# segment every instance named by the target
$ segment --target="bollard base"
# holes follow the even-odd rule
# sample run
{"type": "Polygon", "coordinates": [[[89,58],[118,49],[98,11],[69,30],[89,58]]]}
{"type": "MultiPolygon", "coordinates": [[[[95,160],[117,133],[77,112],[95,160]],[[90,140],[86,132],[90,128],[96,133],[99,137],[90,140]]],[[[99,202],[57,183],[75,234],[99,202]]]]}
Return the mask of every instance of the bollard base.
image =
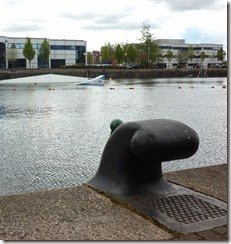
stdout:
{"type": "Polygon", "coordinates": [[[112,194],[97,186],[92,181],[87,184],[96,189],[104,192],[132,207],[136,209],[145,215],[157,221],[168,228],[181,233],[189,233],[198,232],[225,225],[227,224],[227,204],[219,200],[191,190],[187,188],[174,184],[173,184],[163,179],[155,185],[157,186],[150,189],[144,193],[143,193],[126,196],[112,194]]]}

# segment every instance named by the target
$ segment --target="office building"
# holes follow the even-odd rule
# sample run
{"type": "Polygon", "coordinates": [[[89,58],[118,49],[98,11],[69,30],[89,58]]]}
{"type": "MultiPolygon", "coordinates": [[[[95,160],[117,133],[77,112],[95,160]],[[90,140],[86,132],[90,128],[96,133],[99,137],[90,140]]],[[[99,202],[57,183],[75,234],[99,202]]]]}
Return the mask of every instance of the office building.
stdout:
{"type": "MultiPolygon", "coordinates": [[[[41,45],[45,38],[31,38],[31,42],[36,53],[34,58],[31,62],[31,67],[29,67],[29,61],[23,56],[23,52],[24,46],[27,40],[27,38],[16,37],[12,37],[0,36],[0,68],[11,68],[13,64],[15,68],[44,68],[48,67],[48,63],[44,62],[44,61],[39,54],[41,45]],[[12,47],[16,49],[16,58],[14,64],[7,59],[7,49],[13,48],[12,47]]],[[[59,68],[65,65],[86,64],[86,48],[87,42],[82,40],[75,40],[53,39],[47,39],[50,45],[50,50],[51,52],[49,58],[49,68],[59,68]]]]}
{"type": "Polygon", "coordinates": [[[222,44],[210,44],[200,43],[202,44],[185,43],[185,39],[157,39],[156,41],[159,46],[161,50],[162,56],[160,62],[159,62],[163,69],[164,68],[173,68],[179,66],[179,52],[187,53],[190,46],[193,48],[194,52],[194,56],[192,60],[187,59],[183,60],[182,64],[187,68],[194,68],[203,66],[203,68],[207,68],[212,66],[221,65],[222,61],[218,60],[217,57],[217,53],[220,48],[224,49],[222,44]],[[173,58],[169,61],[165,56],[168,50],[171,50],[173,54],[173,58]],[[203,51],[207,57],[202,61],[200,55],[203,51]]]}

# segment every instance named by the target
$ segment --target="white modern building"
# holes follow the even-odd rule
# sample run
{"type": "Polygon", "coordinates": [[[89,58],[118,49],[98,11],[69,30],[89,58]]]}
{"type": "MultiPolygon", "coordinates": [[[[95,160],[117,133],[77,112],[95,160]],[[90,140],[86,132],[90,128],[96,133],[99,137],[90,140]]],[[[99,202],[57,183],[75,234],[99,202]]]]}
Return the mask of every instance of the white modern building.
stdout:
{"type": "MultiPolygon", "coordinates": [[[[82,40],[75,40],[53,39],[47,39],[50,45],[50,50],[51,52],[49,58],[49,68],[59,68],[62,66],[67,65],[82,64],[86,64],[86,54],[85,56],[86,50],[87,42],[82,40]]],[[[26,42],[27,38],[16,37],[12,37],[0,36],[0,68],[11,68],[12,64],[8,62],[7,55],[7,49],[9,49],[13,46],[16,50],[16,59],[14,63],[15,67],[20,68],[29,68],[29,62],[23,55],[23,49],[26,42]]],[[[31,68],[43,68],[48,66],[40,56],[39,53],[41,45],[45,38],[30,38],[34,49],[35,49],[36,53],[34,58],[31,62],[31,68]]]]}
{"type": "Polygon", "coordinates": [[[220,65],[223,62],[217,59],[217,53],[220,48],[224,49],[222,44],[199,44],[185,43],[185,39],[157,39],[156,41],[160,48],[161,48],[162,54],[161,65],[162,63],[163,68],[173,68],[178,66],[179,62],[178,57],[179,51],[182,51],[187,53],[190,46],[193,48],[194,52],[194,58],[191,60],[187,60],[184,65],[188,68],[192,68],[201,67],[201,63],[203,67],[204,68],[206,68],[212,66],[220,65]],[[169,62],[167,58],[165,57],[167,50],[171,50],[173,54],[173,58],[169,62]],[[200,55],[203,51],[206,55],[205,60],[204,58],[203,65],[201,61],[200,55]]]}

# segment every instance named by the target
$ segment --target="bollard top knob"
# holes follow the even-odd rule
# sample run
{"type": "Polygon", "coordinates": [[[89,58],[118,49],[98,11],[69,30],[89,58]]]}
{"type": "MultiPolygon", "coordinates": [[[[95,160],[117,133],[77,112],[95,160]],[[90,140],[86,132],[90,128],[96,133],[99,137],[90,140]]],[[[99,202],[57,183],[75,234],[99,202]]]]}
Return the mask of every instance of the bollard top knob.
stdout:
{"type": "Polygon", "coordinates": [[[115,119],[111,121],[113,122],[110,123],[111,134],[121,123],[122,125],[123,121],[119,119],[115,119]]]}

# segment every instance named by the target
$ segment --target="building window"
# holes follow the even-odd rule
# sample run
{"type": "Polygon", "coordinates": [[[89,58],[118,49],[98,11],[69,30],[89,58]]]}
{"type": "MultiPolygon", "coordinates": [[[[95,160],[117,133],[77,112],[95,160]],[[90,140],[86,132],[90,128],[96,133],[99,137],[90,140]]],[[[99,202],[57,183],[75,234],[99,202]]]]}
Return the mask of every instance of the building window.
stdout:
{"type": "Polygon", "coordinates": [[[161,49],[168,49],[166,50],[171,49],[172,49],[172,46],[160,46],[161,49]]]}
{"type": "Polygon", "coordinates": [[[65,59],[51,59],[51,68],[62,68],[60,67],[65,66],[65,59]]]}
{"type": "Polygon", "coordinates": [[[16,59],[15,64],[14,63],[15,68],[26,68],[26,59],[16,59]]]}
{"type": "Polygon", "coordinates": [[[76,54],[76,64],[85,64],[85,53],[86,51],[85,46],[75,46],[76,54]]]}
{"type": "Polygon", "coordinates": [[[38,56],[38,68],[49,68],[49,62],[46,62],[39,54],[38,56]]]}
{"type": "Polygon", "coordinates": [[[179,50],[188,51],[188,47],[173,47],[173,50],[179,50]]]}
{"type": "Polygon", "coordinates": [[[71,45],[52,45],[50,46],[51,50],[75,50],[75,46],[71,45]]]}
{"type": "Polygon", "coordinates": [[[36,44],[32,44],[32,45],[34,49],[38,49],[38,45],[36,44]]]}
{"type": "Polygon", "coordinates": [[[213,47],[203,47],[203,50],[214,50],[213,47]]]}
{"type": "Polygon", "coordinates": [[[13,48],[11,47],[18,49],[24,49],[24,45],[25,46],[23,43],[8,43],[7,47],[9,48],[13,48]]]}

